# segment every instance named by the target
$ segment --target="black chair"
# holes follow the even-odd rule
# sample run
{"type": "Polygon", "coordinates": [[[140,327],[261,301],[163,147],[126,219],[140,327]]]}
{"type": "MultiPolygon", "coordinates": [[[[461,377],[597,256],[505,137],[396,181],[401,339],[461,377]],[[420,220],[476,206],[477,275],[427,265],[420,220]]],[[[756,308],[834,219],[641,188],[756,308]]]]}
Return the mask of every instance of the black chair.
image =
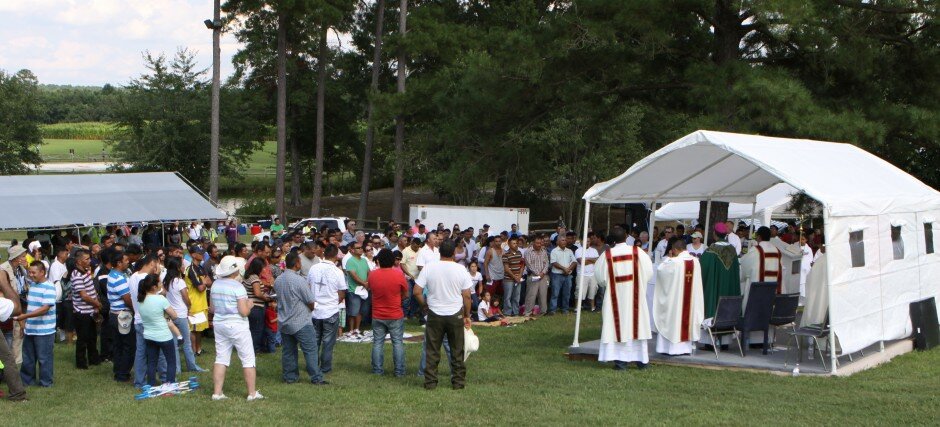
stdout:
{"type": "MultiPolygon", "coordinates": [[[[828,338],[830,333],[829,317],[827,315],[823,323],[819,325],[811,325],[794,329],[790,334],[790,338],[788,341],[788,349],[792,343],[796,339],[796,346],[798,353],[798,361],[802,363],[802,351],[800,347],[800,340],[803,338],[811,338],[814,343],[815,349],[818,353],[823,366],[823,371],[828,371],[824,357],[823,350],[819,345],[819,339],[824,338],[828,338]]],[[[784,366],[788,366],[789,358],[789,350],[788,350],[784,366]]],[[[830,344],[827,339],[827,351],[830,344]]]]}
{"type": "Polygon", "coordinates": [[[733,334],[736,338],[741,356],[743,357],[743,350],[737,325],[741,316],[741,308],[743,297],[739,296],[721,296],[717,304],[716,313],[711,324],[704,325],[711,339],[712,345],[717,359],[718,359],[720,343],[716,341],[715,336],[719,337],[725,335],[733,334]]]}
{"type": "Polygon", "coordinates": [[[790,327],[791,331],[796,329],[796,323],[797,311],[799,303],[799,293],[776,295],[769,324],[774,327],[773,339],[771,343],[771,350],[775,346],[777,335],[776,328],[785,327],[790,327]]]}
{"type": "Polygon", "coordinates": [[[777,283],[773,282],[752,282],[748,296],[747,305],[743,316],[740,320],[738,328],[741,332],[743,336],[743,342],[745,347],[749,347],[749,334],[753,331],[763,331],[763,347],[762,354],[768,354],[769,335],[770,321],[772,313],[774,300],[776,295],[777,283]]]}

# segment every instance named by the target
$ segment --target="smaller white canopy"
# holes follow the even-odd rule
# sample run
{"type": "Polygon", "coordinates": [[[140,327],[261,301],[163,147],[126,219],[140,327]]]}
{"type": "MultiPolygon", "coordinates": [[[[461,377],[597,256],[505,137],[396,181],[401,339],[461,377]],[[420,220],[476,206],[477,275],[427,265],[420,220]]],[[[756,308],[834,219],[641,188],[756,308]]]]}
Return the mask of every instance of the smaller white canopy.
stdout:
{"type": "Polygon", "coordinates": [[[0,229],[34,229],[71,227],[82,225],[179,220],[224,220],[228,215],[176,173],[170,172],[155,173],[27,175],[9,176],[0,176],[0,195],[4,208],[0,210],[0,229]]]}
{"type": "MultiPolygon", "coordinates": [[[[756,206],[756,218],[760,220],[762,224],[769,224],[771,216],[778,218],[795,218],[795,216],[784,209],[791,199],[791,195],[798,192],[795,188],[785,183],[780,183],[757,195],[756,206]]],[[[666,204],[656,211],[656,220],[675,221],[699,218],[700,202],[674,202],[666,204]]],[[[749,219],[755,206],[751,204],[741,203],[729,203],[728,219],[735,220],[749,219]]]]}

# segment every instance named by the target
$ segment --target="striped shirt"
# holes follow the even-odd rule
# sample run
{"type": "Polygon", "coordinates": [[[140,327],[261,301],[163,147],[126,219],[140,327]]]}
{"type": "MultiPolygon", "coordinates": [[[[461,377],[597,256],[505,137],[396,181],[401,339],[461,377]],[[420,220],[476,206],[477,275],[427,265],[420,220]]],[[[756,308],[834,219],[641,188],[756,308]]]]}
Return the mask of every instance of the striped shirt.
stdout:
{"type": "Polygon", "coordinates": [[[56,293],[55,286],[51,283],[47,281],[46,282],[33,284],[29,289],[27,299],[27,312],[33,312],[38,310],[45,306],[50,306],[50,309],[43,315],[26,319],[25,334],[35,336],[47,335],[55,333],[56,329],[56,293]]]}
{"type": "Polygon", "coordinates": [[[83,273],[77,269],[72,272],[70,279],[72,290],[72,300],[75,313],[86,314],[93,314],[95,310],[93,306],[80,297],[83,290],[89,298],[94,299],[98,298],[96,289],[91,274],[87,272],[83,273]]]}
{"type": "Polygon", "coordinates": [[[514,251],[506,251],[502,256],[502,262],[509,267],[509,271],[515,275],[519,275],[521,277],[525,265],[522,253],[518,250],[514,251]]]}
{"type": "Polygon", "coordinates": [[[238,301],[242,299],[247,299],[248,295],[243,284],[228,278],[215,281],[210,294],[212,306],[214,310],[214,323],[221,323],[248,322],[247,317],[241,315],[238,310],[238,301]]]}
{"type": "Polygon", "coordinates": [[[255,294],[253,284],[258,283],[263,290],[263,285],[259,276],[257,275],[252,275],[242,281],[247,295],[250,300],[255,307],[265,307],[265,301],[255,294]]]}
{"type": "Polygon", "coordinates": [[[110,311],[115,313],[129,309],[126,305],[123,299],[123,296],[130,293],[130,289],[127,280],[127,276],[122,272],[116,269],[112,269],[108,276],[107,291],[108,299],[110,306],[110,311]]]}

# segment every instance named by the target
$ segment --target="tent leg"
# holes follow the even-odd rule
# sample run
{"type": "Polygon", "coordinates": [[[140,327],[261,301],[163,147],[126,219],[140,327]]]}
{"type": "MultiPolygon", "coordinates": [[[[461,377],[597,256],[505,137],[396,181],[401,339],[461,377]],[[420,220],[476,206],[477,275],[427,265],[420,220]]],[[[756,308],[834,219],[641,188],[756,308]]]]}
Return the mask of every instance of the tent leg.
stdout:
{"type": "MultiPolygon", "coordinates": [[[[752,211],[750,229],[748,235],[748,239],[750,239],[753,234],[755,228],[756,210],[756,203],[755,201],[752,205],[752,211]]],[[[768,225],[766,224],[762,224],[766,226],[768,225]]]]}
{"type": "Polygon", "coordinates": [[[80,227],[76,227],[77,231],[77,237],[79,246],[83,245],[82,244],[81,235],[81,229],[80,227]]]}
{"type": "Polygon", "coordinates": [[[705,223],[703,231],[704,231],[704,237],[703,244],[707,247],[709,241],[710,219],[711,207],[712,203],[711,198],[707,200],[706,208],[705,223]]]}
{"type": "Polygon", "coordinates": [[[648,252],[651,256],[656,246],[658,236],[654,236],[656,205],[657,201],[653,200],[650,205],[650,214],[648,232],[649,236],[648,247],[648,252]]]}
{"type": "Polygon", "coordinates": [[[880,346],[880,352],[884,352],[885,351],[885,347],[884,342],[883,340],[879,342],[880,346]]]}
{"type": "Polygon", "coordinates": [[[590,213],[590,201],[585,201],[585,220],[582,226],[583,230],[582,235],[582,255],[580,259],[580,267],[578,271],[578,282],[576,288],[576,321],[574,337],[572,347],[579,347],[579,333],[582,305],[582,295],[581,291],[583,286],[584,276],[582,273],[586,267],[586,253],[587,239],[589,224],[588,220],[590,213]]]}

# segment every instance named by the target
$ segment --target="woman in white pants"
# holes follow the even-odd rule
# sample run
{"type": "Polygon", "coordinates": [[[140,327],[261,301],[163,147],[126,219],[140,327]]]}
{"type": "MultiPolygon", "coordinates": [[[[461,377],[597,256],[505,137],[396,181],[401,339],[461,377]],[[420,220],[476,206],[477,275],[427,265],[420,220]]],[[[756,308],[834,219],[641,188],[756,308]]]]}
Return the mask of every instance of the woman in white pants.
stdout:
{"type": "Polygon", "coordinates": [[[245,289],[239,279],[244,274],[245,260],[235,256],[225,256],[216,267],[217,280],[212,285],[211,298],[214,316],[213,322],[215,335],[216,355],[213,373],[214,389],[212,400],[222,400],[228,398],[222,393],[226,370],[230,362],[232,350],[237,351],[242,365],[248,393],[248,402],[264,398],[255,388],[256,381],[255,354],[247,317],[252,305],[245,289]]]}

